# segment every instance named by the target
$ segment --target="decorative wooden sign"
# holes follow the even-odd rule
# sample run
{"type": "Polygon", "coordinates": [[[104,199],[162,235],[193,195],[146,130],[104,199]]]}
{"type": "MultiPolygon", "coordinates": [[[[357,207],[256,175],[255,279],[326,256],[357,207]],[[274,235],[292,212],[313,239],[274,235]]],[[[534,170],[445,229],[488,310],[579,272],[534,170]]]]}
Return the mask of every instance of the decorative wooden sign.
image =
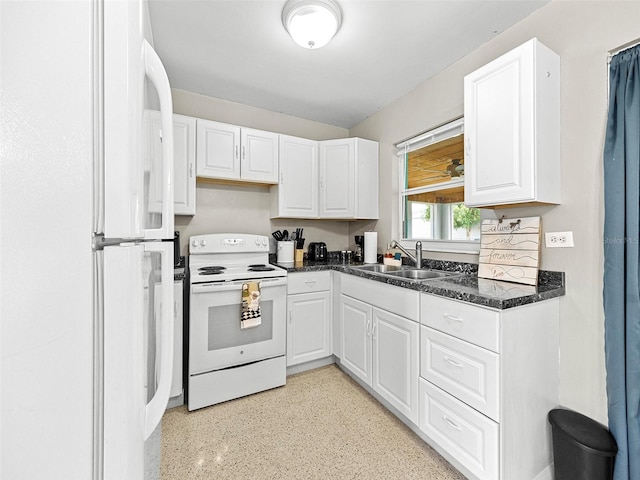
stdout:
{"type": "Polygon", "coordinates": [[[478,277],[512,282],[536,286],[538,274],[541,232],[541,217],[523,217],[523,218],[492,220],[484,220],[481,225],[481,245],[479,261],[478,277]]]}

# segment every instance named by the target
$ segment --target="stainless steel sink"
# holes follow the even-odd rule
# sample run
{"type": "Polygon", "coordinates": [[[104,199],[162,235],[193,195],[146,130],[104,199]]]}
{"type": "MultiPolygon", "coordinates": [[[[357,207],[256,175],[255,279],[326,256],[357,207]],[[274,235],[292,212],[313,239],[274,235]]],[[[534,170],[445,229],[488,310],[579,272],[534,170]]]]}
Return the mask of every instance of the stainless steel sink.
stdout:
{"type": "Polygon", "coordinates": [[[449,276],[453,274],[452,272],[447,272],[430,270],[414,269],[408,269],[400,271],[394,272],[390,272],[386,275],[403,278],[414,280],[424,280],[444,277],[449,276]]]}
{"type": "Polygon", "coordinates": [[[364,266],[353,267],[354,269],[372,272],[379,273],[384,273],[402,271],[404,267],[400,266],[396,266],[381,264],[369,264],[364,266]]]}
{"type": "Polygon", "coordinates": [[[404,279],[418,281],[433,279],[457,275],[457,272],[448,272],[436,270],[423,269],[419,269],[409,266],[395,266],[380,264],[369,264],[352,268],[354,269],[382,275],[393,278],[404,279]]]}

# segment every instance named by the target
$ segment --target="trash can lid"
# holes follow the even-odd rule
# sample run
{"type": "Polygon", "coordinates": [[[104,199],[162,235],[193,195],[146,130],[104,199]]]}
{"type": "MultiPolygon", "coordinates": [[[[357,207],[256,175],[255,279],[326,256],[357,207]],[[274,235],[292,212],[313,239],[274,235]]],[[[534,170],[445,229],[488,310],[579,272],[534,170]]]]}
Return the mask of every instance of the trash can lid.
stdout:
{"type": "Polygon", "coordinates": [[[617,452],[617,444],[607,427],[596,421],[577,412],[565,409],[554,409],[549,412],[548,419],[552,426],[557,428],[564,433],[577,444],[591,449],[608,456],[614,456],[617,452]]]}

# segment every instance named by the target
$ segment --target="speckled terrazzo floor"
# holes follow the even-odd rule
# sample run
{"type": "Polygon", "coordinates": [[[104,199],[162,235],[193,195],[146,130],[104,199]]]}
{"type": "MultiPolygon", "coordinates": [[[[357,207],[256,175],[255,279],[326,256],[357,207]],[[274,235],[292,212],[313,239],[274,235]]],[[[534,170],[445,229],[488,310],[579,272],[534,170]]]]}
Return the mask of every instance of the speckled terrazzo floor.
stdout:
{"type": "Polygon", "coordinates": [[[161,480],[221,479],[413,479],[456,480],[465,478],[357,384],[335,366],[332,365],[288,377],[286,386],[192,412],[183,407],[172,408],[164,416],[162,426],[163,434],[161,480]]]}

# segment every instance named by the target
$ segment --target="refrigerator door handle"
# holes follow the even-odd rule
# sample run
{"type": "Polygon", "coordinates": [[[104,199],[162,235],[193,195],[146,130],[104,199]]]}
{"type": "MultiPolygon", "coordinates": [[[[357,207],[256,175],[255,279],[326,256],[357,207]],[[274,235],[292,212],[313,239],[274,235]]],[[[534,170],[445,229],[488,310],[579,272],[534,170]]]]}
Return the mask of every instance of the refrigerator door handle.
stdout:
{"type": "Polygon", "coordinates": [[[162,283],[161,292],[161,320],[160,330],[161,334],[159,359],[155,360],[159,363],[159,376],[157,388],[153,397],[147,404],[145,410],[144,435],[145,440],[151,435],[159,423],[166,409],[170,394],[172,378],[173,354],[173,290],[174,286],[173,277],[173,263],[172,259],[173,249],[173,242],[151,242],[143,244],[146,252],[159,252],[161,256],[161,279],[162,283]]]}
{"type": "Polygon", "coordinates": [[[148,42],[144,39],[144,55],[145,71],[147,76],[155,86],[160,102],[160,107],[162,138],[162,227],[155,229],[145,229],[144,239],[157,239],[172,238],[174,233],[174,225],[173,172],[173,156],[174,152],[173,141],[172,99],[169,81],[165,70],[157,54],[148,42]]]}

